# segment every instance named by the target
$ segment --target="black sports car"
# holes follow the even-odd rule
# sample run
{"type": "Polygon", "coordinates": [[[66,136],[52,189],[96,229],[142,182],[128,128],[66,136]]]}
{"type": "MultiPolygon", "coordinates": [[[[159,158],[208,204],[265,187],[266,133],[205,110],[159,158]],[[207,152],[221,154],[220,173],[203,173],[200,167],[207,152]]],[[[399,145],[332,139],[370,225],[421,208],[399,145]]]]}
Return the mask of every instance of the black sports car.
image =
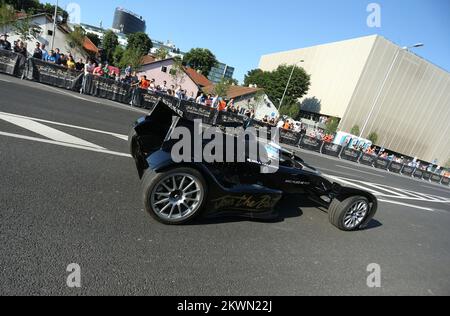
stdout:
{"type": "MultiPolygon", "coordinates": [[[[130,133],[129,140],[131,153],[136,162],[139,175],[143,183],[143,198],[146,209],[153,218],[162,223],[171,225],[184,224],[200,215],[207,216],[228,215],[233,214],[253,218],[264,219],[276,217],[278,213],[276,206],[284,196],[294,195],[299,201],[307,199],[313,201],[317,206],[328,210],[330,222],[339,229],[346,231],[353,231],[366,227],[377,211],[377,198],[370,193],[352,188],[344,187],[336,183],[332,183],[322,176],[320,172],[311,167],[295,154],[278,147],[279,165],[275,173],[261,173],[262,162],[258,159],[252,160],[246,158],[245,162],[224,163],[216,162],[208,163],[194,158],[189,162],[175,163],[171,153],[176,143],[172,138],[175,128],[181,126],[193,130],[194,121],[184,118],[183,111],[159,101],[149,115],[138,120],[130,133]]],[[[203,147],[208,142],[203,141],[203,147]]]]}

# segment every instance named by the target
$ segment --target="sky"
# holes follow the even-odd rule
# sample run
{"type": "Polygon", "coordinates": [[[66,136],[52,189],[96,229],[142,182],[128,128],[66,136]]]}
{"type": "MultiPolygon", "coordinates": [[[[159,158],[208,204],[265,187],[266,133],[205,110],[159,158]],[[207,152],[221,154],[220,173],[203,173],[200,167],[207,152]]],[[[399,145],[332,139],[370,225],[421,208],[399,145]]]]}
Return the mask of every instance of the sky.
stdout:
{"type": "MultiPolygon", "coordinates": [[[[225,0],[221,1],[207,0],[96,0],[59,0],[60,6],[64,8],[71,3],[76,3],[80,6],[81,22],[98,26],[101,20],[104,27],[111,27],[115,8],[123,7],[143,16],[147,23],[147,32],[152,39],[174,42],[183,52],[196,47],[208,48],[215,54],[218,60],[236,68],[235,77],[242,82],[245,74],[252,69],[257,68],[262,55],[286,50],[295,49],[369,35],[378,34],[402,46],[408,46],[420,42],[426,45],[413,52],[450,72],[450,0],[286,0],[225,0]],[[379,3],[381,23],[380,27],[369,27],[367,21],[369,14],[367,8],[370,3],[379,3]]],[[[56,0],[41,0],[41,2],[56,3],[56,0]]]]}

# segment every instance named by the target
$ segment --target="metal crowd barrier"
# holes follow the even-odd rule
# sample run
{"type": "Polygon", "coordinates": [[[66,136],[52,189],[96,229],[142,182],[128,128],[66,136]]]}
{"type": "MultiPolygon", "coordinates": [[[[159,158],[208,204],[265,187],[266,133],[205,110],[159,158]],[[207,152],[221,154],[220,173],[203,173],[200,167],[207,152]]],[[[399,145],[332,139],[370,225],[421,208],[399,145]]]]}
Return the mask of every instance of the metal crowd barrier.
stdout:
{"type": "MultiPolygon", "coordinates": [[[[108,79],[90,75],[85,77],[82,73],[72,71],[60,66],[24,56],[8,51],[0,50],[0,72],[22,78],[74,91],[81,91],[85,94],[107,99],[125,104],[133,104],[138,107],[151,110],[160,100],[182,111],[187,119],[202,119],[204,123],[212,125],[235,126],[253,126],[257,128],[269,127],[266,123],[248,120],[240,115],[232,113],[224,113],[193,102],[183,101],[167,95],[155,92],[144,91],[140,89],[133,89],[130,85],[108,79]]],[[[329,143],[291,131],[280,130],[280,142],[292,146],[341,159],[402,175],[448,186],[450,185],[450,178],[382,158],[338,145],[329,143]]]]}

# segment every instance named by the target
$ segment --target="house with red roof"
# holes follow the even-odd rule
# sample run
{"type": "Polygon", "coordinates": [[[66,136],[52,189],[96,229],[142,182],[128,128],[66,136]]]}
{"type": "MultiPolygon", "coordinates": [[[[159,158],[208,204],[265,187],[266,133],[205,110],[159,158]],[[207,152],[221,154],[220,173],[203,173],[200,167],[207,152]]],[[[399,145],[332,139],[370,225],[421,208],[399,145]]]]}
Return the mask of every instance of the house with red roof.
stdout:
{"type": "Polygon", "coordinates": [[[138,76],[145,75],[149,81],[150,80],[155,79],[155,85],[163,87],[166,81],[166,88],[175,90],[178,86],[187,91],[187,95],[196,98],[198,94],[203,88],[212,84],[205,76],[193,69],[179,64],[174,57],[160,60],[151,55],[148,55],[143,58],[143,64],[138,72],[138,76]]]}

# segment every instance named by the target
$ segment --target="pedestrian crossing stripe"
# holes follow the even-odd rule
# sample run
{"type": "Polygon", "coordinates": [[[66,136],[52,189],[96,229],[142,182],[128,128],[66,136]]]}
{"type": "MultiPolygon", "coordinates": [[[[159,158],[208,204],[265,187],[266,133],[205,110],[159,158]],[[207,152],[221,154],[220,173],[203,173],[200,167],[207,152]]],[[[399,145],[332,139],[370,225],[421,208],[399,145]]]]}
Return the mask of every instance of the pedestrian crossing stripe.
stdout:
{"type": "Polygon", "coordinates": [[[394,199],[401,200],[405,200],[426,202],[441,203],[450,203],[450,198],[428,194],[423,193],[410,190],[397,188],[390,186],[352,179],[328,175],[324,175],[328,178],[336,182],[352,187],[367,191],[373,194],[378,197],[394,199]]]}

